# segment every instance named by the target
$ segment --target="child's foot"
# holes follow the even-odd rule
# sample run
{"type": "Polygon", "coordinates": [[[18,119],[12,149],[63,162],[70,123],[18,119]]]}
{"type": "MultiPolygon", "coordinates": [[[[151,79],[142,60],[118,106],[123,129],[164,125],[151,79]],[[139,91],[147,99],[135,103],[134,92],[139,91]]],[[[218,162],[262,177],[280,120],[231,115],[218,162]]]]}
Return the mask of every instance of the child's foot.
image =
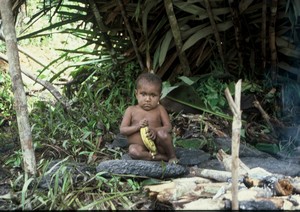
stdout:
{"type": "Polygon", "coordinates": [[[179,161],[176,157],[174,158],[169,159],[168,163],[173,164],[177,164],[179,161]]]}

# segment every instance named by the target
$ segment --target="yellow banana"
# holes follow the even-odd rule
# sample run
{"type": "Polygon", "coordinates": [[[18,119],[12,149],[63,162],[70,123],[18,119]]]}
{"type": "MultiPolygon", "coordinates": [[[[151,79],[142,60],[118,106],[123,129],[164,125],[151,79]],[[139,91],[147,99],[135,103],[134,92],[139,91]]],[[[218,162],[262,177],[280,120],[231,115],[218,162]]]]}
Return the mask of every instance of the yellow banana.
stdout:
{"type": "Polygon", "coordinates": [[[157,149],[155,144],[153,140],[152,140],[147,137],[148,131],[149,130],[148,127],[144,127],[140,129],[140,134],[144,144],[150,152],[152,155],[156,155],[157,153],[157,149]]]}

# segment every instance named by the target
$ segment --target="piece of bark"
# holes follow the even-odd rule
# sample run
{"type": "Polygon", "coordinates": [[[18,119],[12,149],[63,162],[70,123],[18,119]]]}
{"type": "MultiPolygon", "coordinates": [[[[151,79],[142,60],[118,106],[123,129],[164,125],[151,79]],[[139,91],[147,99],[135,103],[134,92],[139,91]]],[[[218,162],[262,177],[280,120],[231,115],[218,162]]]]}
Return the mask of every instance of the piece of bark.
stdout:
{"type": "Polygon", "coordinates": [[[178,202],[184,203],[193,201],[200,198],[210,198],[214,196],[220,189],[228,184],[223,182],[219,183],[212,183],[208,180],[203,178],[197,177],[190,178],[180,178],[173,181],[168,181],[165,183],[157,185],[153,185],[145,186],[144,189],[150,197],[155,198],[160,202],[169,203],[180,203],[178,202]]]}
{"type": "Polygon", "coordinates": [[[231,172],[226,171],[222,171],[210,169],[204,169],[193,167],[191,168],[190,169],[190,174],[196,176],[202,177],[214,180],[220,182],[227,182],[231,177],[231,172]]]}
{"type": "MultiPolygon", "coordinates": [[[[208,210],[223,210],[225,207],[225,202],[220,199],[212,200],[214,199],[198,199],[198,200],[188,203],[183,206],[183,210],[197,210],[195,211],[203,210],[207,211],[208,210]]],[[[179,209],[181,209],[180,207],[179,209]]]]}
{"type": "Polygon", "coordinates": [[[144,190],[148,192],[148,195],[152,197],[156,197],[158,201],[163,202],[169,202],[174,201],[181,198],[183,195],[188,196],[188,195],[193,193],[195,197],[195,191],[197,187],[197,184],[209,184],[211,181],[207,179],[199,177],[190,177],[188,178],[181,178],[175,179],[171,181],[168,181],[165,183],[157,185],[152,185],[146,186],[145,185],[144,190]]]}

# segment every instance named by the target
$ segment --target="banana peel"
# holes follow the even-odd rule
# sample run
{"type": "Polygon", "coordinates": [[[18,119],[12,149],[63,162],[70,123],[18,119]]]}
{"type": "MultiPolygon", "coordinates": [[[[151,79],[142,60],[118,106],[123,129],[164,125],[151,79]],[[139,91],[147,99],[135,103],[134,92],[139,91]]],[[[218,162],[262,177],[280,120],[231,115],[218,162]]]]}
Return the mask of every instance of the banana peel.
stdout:
{"type": "Polygon", "coordinates": [[[155,144],[154,141],[149,138],[148,139],[148,135],[147,137],[149,129],[147,126],[140,129],[140,134],[143,142],[146,147],[150,152],[153,158],[157,153],[157,149],[155,144]]]}

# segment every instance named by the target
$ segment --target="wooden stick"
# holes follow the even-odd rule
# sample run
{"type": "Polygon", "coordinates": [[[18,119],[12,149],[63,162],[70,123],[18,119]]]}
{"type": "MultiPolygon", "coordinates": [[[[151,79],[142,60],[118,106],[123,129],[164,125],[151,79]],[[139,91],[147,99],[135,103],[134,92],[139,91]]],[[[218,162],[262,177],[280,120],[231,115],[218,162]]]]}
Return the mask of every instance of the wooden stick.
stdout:
{"type": "Polygon", "coordinates": [[[240,142],[241,120],[240,102],[241,100],[241,80],[240,80],[236,83],[235,88],[235,100],[233,101],[228,88],[226,88],[225,93],[225,95],[229,103],[230,107],[231,110],[233,114],[232,131],[232,148],[231,152],[232,156],[232,210],[237,210],[239,209],[238,196],[238,180],[239,158],[239,148],[240,142]]]}

